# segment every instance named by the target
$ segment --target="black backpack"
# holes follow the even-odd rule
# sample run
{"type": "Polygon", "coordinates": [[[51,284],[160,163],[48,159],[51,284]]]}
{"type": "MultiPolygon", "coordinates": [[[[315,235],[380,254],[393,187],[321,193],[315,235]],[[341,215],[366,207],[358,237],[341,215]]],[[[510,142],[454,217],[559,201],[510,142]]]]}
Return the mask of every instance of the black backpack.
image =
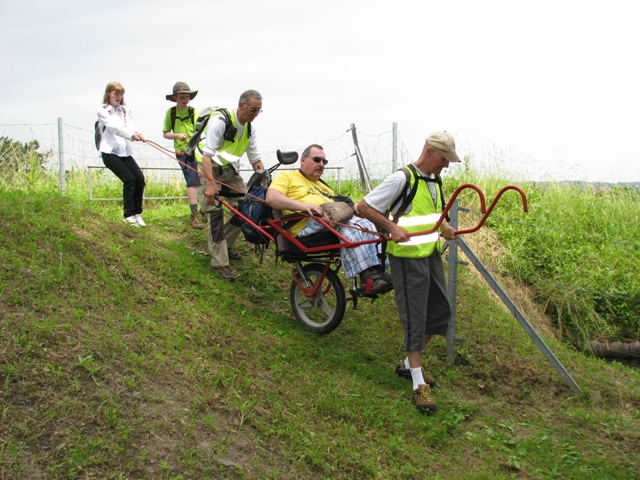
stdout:
{"type": "MultiPolygon", "coordinates": [[[[272,215],[272,210],[266,203],[266,193],[271,180],[270,171],[266,169],[261,172],[255,172],[250,179],[248,183],[247,193],[239,207],[240,213],[249,219],[255,224],[260,226],[267,225],[269,219],[272,215]]],[[[257,245],[268,245],[269,239],[262,236],[258,230],[249,224],[244,222],[241,226],[241,230],[247,242],[257,245]]]]}
{"type": "MultiPolygon", "coordinates": [[[[206,107],[199,115],[195,125],[195,130],[187,146],[186,151],[186,155],[193,155],[197,151],[201,154],[203,154],[198,144],[206,138],[202,135],[205,131],[210,118],[216,112],[221,112],[225,123],[224,140],[234,142],[237,129],[233,124],[231,120],[230,115],[227,109],[223,107],[206,107]]],[[[251,123],[247,124],[249,138],[251,135],[251,123]]]]}
{"type": "MultiPolygon", "coordinates": [[[[401,193],[392,203],[389,208],[389,212],[390,214],[398,203],[400,203],[400,205],[392,219],[393,222],[397,224],[400,217],[406,213],[406,210],[413,200],[416,194],[420,179],[426,182],[433,182],[439,184],[440,199],[443,210],[446,204],[442,189],[442,181],[440,176],[436,174],[433,178],[426,178],[418,174],[415,165],[410,164],[405,168],[401,168],[406,178],[406,183],[401,193]],[[406,189],[409,184],[411,175],[414,175],[416,179],[412,189],[407,193],[406,189]]],[[[447,215],[445,220],[450,221],[449,216],[447,215]]]]}
{"type": "MultiPolygon", "coordinates": [[[[100,151],[100,146],[102,133],[103,133],[106,127],[104,126],[101,127],[99,121],[96,121],[94,125],[94,139],[95,145],[97,150],[100,151]]],[[[120,107],[122,108],[125,115],[126,115],[126,110],[124,107],[120,107]]]]}

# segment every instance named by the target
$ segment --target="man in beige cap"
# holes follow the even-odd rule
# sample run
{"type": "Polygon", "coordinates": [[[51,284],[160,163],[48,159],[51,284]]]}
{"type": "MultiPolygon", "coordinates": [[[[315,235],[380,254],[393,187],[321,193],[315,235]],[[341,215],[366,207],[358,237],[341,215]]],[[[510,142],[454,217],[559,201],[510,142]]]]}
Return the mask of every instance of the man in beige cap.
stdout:
{"type": "MultiPolygon", "coordinates": [[[[387,250],[398,311],[404,330],[404,340],[407,358],[396,366],[395,373],[404,378],[410,378],[413,382],[413,402],[420,412],[432,412],[438,408],[430,390],[436,383],[434,378],[426,374],[422,367],[422,350],[434,335],[446,335],[451,309],[448,299],[438,231],[428,235],[408,237],[409,233],[430,230],[440,217],[445,205],[439,173],[452,162],[460,162],[453,137],[448,132],[434,132],[429,135],[418,159],[389,176],[357,205],[357,211],[370,220],[381,230],[389,233],[387,250]]],[[[456,239],[455,230],[444,220],[439,229],[441,235],[447,240],[456,239]]]]}

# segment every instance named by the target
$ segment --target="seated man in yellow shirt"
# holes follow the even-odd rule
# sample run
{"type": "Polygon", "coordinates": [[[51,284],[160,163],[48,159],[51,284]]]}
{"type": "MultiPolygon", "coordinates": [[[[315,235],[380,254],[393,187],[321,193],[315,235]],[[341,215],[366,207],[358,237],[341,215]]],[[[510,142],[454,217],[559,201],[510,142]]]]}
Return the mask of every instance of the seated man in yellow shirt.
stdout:
{"type": "MultiPolygon", "coordinates": [[[[320,145],[314,144],[305,149],[301,157],[301,165],[299,171],[284,171],[277,174],[266,193],[266,203],[273,208],[280,210],[285,214],[296,212],[304,212],[310,215],[321,215],[323,211],[320,205],[332,201],[333,191],[330,187],[320,180],[327,162],[323,149],[320,145]]],[[[347,277],[352,278],[359,274],[362,288],[369,293],[380,294],[392,290],[391,276],[381,268],[376,244],[366,244],[353,248],[340,248],[343,268],[347,277]],[[365,287],[370,279],[369,288],[365,287]]],[[[325,229],[319,222],[309,218],[296,223],[290,227],[290,233],[299,239],[325,229]]],[[[338,231],[350,241],[356,242],[375,238],[372,234],[368,234],[357,228],[338,227],[338,231]]],[[[356,225],[374,232],[376,227],[368,220],[355,216],[348,224],[356,225]]]]}

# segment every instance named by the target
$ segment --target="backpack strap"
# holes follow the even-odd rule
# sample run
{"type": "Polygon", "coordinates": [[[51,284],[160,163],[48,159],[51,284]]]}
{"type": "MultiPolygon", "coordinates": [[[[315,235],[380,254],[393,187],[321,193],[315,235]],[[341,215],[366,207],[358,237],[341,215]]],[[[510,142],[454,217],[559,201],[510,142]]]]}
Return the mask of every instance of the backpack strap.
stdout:
{"type": "Polygon", "coordinates": [[[392,219],[393,223],[398,223],[399,219],[405,212],[407,208],[411,203],[416,195],[419,182],[415,181],[413,186],[408,194],[406,190],[410,182],[410,176],[415,173],[415,167],[411,164],[400,169],[405,175],[405,185],[400,194],[391,204],[388,211],[392,212],[397,204],[401,201],[402,202],[394,215],[392,219]]]}
{"type": "MultiPolygon", "coordinates": [[[[230,115],[227,108],[221,107],[216,110],[221,112],[224,118],[225,124],[224,140],[228,141],[235,142],[235,136],[237,133],[237,127],[233,126],[230,115]]],[[[247,125],[247,137],[250,138],[252,132],[251,125],[250,121],[247,125]]]]}
{"type": "MultiPolygon", "coordinates": [[[[404,173],[406,178],[406,183],[402,190],[401,194],[394,200],[389,209],[390,213],[401,200],[402,202],[393,217],[392,221],[397,224],[400,217],[405,214],[406,209],[411,203],[415,197],[420,180],[427,182],[434,182],[438,184],[441,204],[443,209],[446,204],[443,193],[441,177],[437,174],[432,178],[425,177],[417,173],[417,168],[412,163],[401,169],[404,173]],[[414,185],[407,195],[407,187],[411,175],[413,175],[415,179],[414,185]]],[[[447,214],[446,218],[447,222],[451,220],[447,214]]]]}
{"type": "Polygon", "coordinates": [[[177,117],[177,107],[173,106],[170,110],[171,120],[171,130],[174,131],[175,127],[176,119],[179,118],[183,122],[190,119],[192,124],[194,124],[194,108],[190,106],[188,108],[188,113],[186,117],[177,117]]]}

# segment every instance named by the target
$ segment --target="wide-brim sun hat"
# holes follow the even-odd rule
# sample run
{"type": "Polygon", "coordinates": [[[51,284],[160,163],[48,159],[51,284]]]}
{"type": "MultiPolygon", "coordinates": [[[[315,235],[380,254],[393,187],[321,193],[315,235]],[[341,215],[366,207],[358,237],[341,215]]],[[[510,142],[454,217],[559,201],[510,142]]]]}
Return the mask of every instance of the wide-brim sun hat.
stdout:
{"type": "Polygon", "coordinates": [[[170,101],[176,102],[175,95],[179,93],[188,93],[191,100],[197,95],[198,91],[196,90],[191,90],[188,84],[184,82],[176,82],[173,87],[173,93],[166,95],[166,99],[170,101]]]}

